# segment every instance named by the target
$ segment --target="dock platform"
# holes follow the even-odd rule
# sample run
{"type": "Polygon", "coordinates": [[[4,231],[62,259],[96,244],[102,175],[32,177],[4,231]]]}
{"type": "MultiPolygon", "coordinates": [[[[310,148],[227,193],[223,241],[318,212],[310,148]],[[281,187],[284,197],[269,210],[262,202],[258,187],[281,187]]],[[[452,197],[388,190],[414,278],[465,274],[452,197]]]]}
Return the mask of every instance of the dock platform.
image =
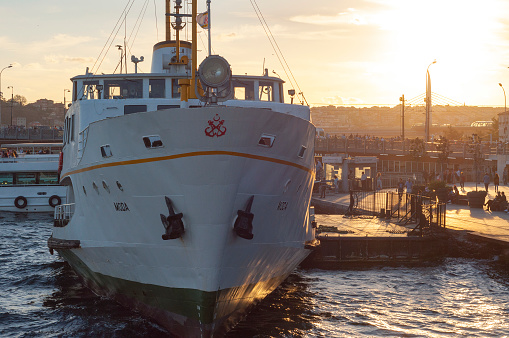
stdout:
{"type": "MultiPolygon", "coordinates": [[[[509,214],[505,212],[471,208],[467,205],[446,204],[445,232],[436,236],[428,237],[408,236],[407,234],[415,224],[405,226],[386,219],[373,216],[358,216],[350,217],[342,215],[347,210],[349,202],[349,194],[343,193],[336,194],[330,193],[324,198],[313,195],[312,202],[317,214],[317,222],[323,231],[318,236],[321,242],[321,248],[311,255],[305,265],[327,268],[331,268],[351,263],[403,262],[405,263],[420,262],[442,256],[451,248],[451,236],[456,239],[473,241],[486,244],[495,250],[509,256],[509,214]],[[325,211],[329,214],[319,214],[325,211]]],[[[465,183],[465,189],[459,192],[464,195],[469,191],[475,190],[475,183],[465,183]]],[[[493,199],[496,195],[493,185],[490,185],[486,200],[493,199]]],[[[509,186],[499,186],[499,191],[503,191],[509,198],[509,186]]],[[[478,190],[484,189],[484,185],[478,185],[478,190]]],[[[384,191],[395,191],[395,189],[387,189],[384,191]]],[[[458,251],[463,250],[454,245],[458,251]]]]}

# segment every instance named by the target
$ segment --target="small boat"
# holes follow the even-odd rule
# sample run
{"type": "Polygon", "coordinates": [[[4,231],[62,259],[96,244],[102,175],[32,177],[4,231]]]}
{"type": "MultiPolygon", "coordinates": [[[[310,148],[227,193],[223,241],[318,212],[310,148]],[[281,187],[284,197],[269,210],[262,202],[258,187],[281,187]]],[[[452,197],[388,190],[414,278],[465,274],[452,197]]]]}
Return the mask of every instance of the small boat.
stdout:
{"type": "Polygon", "coordinates": [[[197,3],[193,1],[191,14],[182,13],[181,1],[175,1],[175,12],[169,13],[170,1],[166,1],[167,40],[154,45],[151,73],[96,74],[89,71],[73,78],[73,100],[65,118],[62,183],[68,188],[67,203],[56,207],[54,232],[48,241],[50,252],[57,251],[96,293],[109,297],[154,319],[174,335],[185,337],[205,337],[221,335],[238,322],[250,308],[275,289],[311,251],[316,242],[314,228],[310,220],[310,204],[314,175],[314,151],[315,127],[310,121],[309,106],[284,103],[283,79],[270,76],[267,70],[263,76],[232,75],[229,63],[222,56],[210,55],[198,65],[197,60],[196,34],[197,3]],[[184,17],[192,21],[192,41],[180,40],[184,17]]]}
{"type": "Polygon", "coordinates": [[[24,213],[41,212],[54,212],[55,207],[66,202],[66,187],[59,185],[59,161],[62,144],[50,143],[21,143],[17,144],[1,144],[0,155],[0,211],[20,212],[24,213]]]}

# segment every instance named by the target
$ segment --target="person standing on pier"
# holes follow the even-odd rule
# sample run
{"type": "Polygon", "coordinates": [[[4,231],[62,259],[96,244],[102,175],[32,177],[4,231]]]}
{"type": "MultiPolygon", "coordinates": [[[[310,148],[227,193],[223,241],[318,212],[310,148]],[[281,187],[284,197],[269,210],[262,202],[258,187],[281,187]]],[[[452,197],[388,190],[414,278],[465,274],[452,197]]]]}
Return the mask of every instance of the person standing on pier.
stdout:
{"type": "Polygon", "coordinates": [[[495,192],[498,192],[499,191],[498,187],[499,189],[499,177],[498,173],[495,173],[494,178],[494,182],[495,192]]]}
{"type": "Polygon", "coordinates": [[[321,182],[320,180],[319,190],[320,194],[320,198],[325,198],[326,192],[326,187],[327,183],[326,182],[325,177],[322,177],[321,182]]]}
{"type": "Polygon", "coordinates": [[[361,177],[361,185],[363,191],[367,190],[367,176],[363,170],[361,177]]]}
{"type": "Polygon", "coordinates": [[[464,190],[465,178],[465,176],[463,172],[461,172],[460,175],[460,185],[462,190],[464,190]]]}
{"type": "Polygon", "coordinates": [[[490,178],[487,172],[485,172],[485,174],[483,178],[483,180],[485,187],[486,192],[488,192],[489,182],[490,184],[490,178]]]}
{"type": "Polygon", "coordinates": [[[377,180],[376,184],[377,190],[378,191],[382,190],[382,183],[381,174],[380,171],[377,175],[377,180]]]}
{"type": "Polygon", "coordinates": [[[399,199],[400,202],[402,199],[403,192],[404,188],[404,183],[402,178],[401,177],[397,185],[397,188],[399,199]]]}
{"type": "Polygon", "coordinates": [[[411,194],[412,192],[413,184],[410,178],[408,178],[406,183],[405,184],[406,188],[406,192],[407,194],[411,194]]]}

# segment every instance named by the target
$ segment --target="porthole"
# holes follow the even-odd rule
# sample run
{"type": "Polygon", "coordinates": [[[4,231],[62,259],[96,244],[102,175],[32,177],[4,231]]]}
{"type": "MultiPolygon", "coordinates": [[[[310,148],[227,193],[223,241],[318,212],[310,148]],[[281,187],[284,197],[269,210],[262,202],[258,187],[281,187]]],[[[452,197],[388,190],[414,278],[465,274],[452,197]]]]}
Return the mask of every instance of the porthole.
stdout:
{"type": "Polygon", "coordinates": [[[145,147],[149,149],[163,147],[163,144],[161,139],[159,135],[153,135],[149,136],[145,136],[142,138],[144,143],[145,147]]]}
{"type": "Polygon", "coordinates": [[[87,195],[86,188],[83,186],[82,186],[84,194],[87,195]]]}
{"type": "Polygon", "coordinates": [[[117,186],[120,191],[124,191],[123,187],[120,183],[119,181],[116,181],[117,186]]]}
{"type": "Polygon", "coordinates": [[[96,184],[95,183],[94,181],[93,184],[93,188],[99,195],[99,190],[96,184]]]}
{"type": "Polygon", "coordinates": [[[110,191],[109,187],[106,183],[105,181],[102,181],[103,188],[109,193],[110,193],[110,191]]]}
{"type": "Polygon", "coordinates": [[[306,150],[307,149],[306,147],[302,145],[300,150],[298,154],[299,159],[300,158],[303,158],[306,150]]]}
{"type": "Polygon", "coordinates": [[[101,154],[103,158],[107,158],[112,156],[111,148],[110,145],[104,145],[100,147],[101,151],[101,154]]]}
{"type": "Polygon", "coordinates": [[[273,135],[266,134],[262,134],[259,140],[258,145],[261,146],[271,148],[273,145],[276,137],[273,135]]]}

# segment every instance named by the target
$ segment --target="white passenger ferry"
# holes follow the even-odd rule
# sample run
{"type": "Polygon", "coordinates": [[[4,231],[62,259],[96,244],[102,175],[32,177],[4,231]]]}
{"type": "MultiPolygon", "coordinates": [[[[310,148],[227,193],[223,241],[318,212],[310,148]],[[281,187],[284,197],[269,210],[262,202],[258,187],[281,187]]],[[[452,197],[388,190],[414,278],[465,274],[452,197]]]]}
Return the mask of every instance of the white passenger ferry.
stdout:
{"type": "Polygon", "coordinates": [[[63,144],[47,143],[20,143],[18,144],[5,144],[1,145],[0,154],[11,154],[11,157],[0,157],[0,211],[21,212],[54,212],[54,207],[66,202],[66,187],[60,186],[58,170],[59,162],[59,154],[63,144]]]}
{"type": "Polygon", "coordinates": [[[198,67],[196,43],[178,40],[184,17],[192,18],[192,40],[196,41],[197,3],[192,0],[192,13],[184,15],[180,1],[175,1],[175,13],[169,13],[170,1],[167,1],[167,40],[154,45],[151,74],[84,74],[73,78],[73,102],[66,115],[61,183],[68,187],[67,203],[56,208],[53,235],[48,241],[50,251],[56,250],[97,293],[111,297],[153,318],[178,337],[204,337],[220,335],[231,327],[255,304],[275,289],[309,253],[315,241],[314,230],[309,221],[309,208],[314,177],[314,150],[315,128],[310,121],[309,106],[284,103],[282,79],[269,76],[232,75],[226,59],[216,55],[208,56],[198,67]],[[171,27],[175,28],[177,40],[171,40],[171,27]]]}

